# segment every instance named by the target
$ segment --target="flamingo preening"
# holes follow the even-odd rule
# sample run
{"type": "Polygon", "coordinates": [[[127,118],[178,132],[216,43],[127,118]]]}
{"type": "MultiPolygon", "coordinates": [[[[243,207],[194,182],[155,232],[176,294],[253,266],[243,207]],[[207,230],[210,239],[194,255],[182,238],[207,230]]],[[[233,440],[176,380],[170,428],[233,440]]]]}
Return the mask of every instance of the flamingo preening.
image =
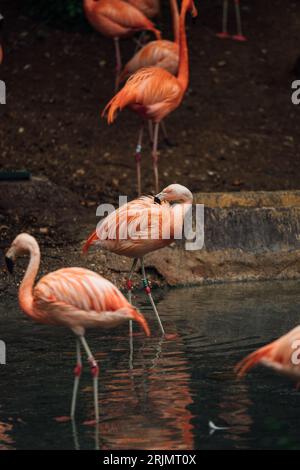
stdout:
{"type": "Polygon", "coordinates": [[[228,33],[228,20],[229,4],[229,0],[223,0],[223,9],[222,28],[222,32],[217,34],[218,38],[225,39],[231,37],[235,40],[238,41],[243,42],[247,40],[243,33],[240,6],[240,0],[234,0],[237,28],[237,34],[236,34],[232,36],[228,33]]]}
{"type": "Polygon", "coordinates": [[[84,9],[87,19],[94,28],[105,36],[110,37],[114,39],[116,56],[116,72],[115,91],[117,91],[119,87],[119,76],[122,66],[121,53],[120,49],[119,38],[128,36],[138,31],[149,30],[153,32],[158,40],[161,36],[160,33],[155,27],[153,23],[137,8],[123,0],[83,0],[84,9]]]}
{"type": "Polygon", "coordinates": [[[158,161],[158,139],[160,122],[180,105],[188,86],[189,80],[189,59],[187,41],[185,29],[185,22],[187,11],[190,10],[193,16],[198,15],[193,0],[183,0],[180,18],[179,63],[178,76],[174,77],[170,72],[160,67],[146,67],[139,70],[130,77],[122,89],[113,97],[104,110],[103,115],[107,112],[107,118],[109,125],[115,120],[118,110],[122,110],[127,107],[135,111],[141,117],[142,123],[139,133],[136,154],[137,180],[138,194],[141,195],[141,154],[144,124],[145,120],[153,121],[154,125],[153,146],[152,151],[153,167],[155,183],[155,189],[158,193],[159,184],[158,161]]]}
{"type": "Polygon", "coordinates": [[[24,313],[37,322],[53,326],[63,326],[69,328],[76,335],[76,344],[77,362],[74,372],[75,376],[71,408],[71,417],[74,419],[79,381],[82,370],[81,347],[83,347],[90,364],[93,380],[95,416],[96,422],[99,422],[98,388],[98,380],[99,368],[85,338],[85,330],[91,328],[111,328],[130,320],[134,320],[140,324],[148,337],[150,332],[146,321],[142,315],[133,307],[113,284],[94,272],[81,268],[69,268],[61,269],[46,275],[34,286],[35,279],[39,268],[40,260],[40,250],[37,242],[30,234],[22,233],[16,237],[6,254],[6,262],[8,270],[12,273],[15,260],[20,255],[29,253],[30,259],[29,264],[19,289],[19,304],[24,313]]]}
{"type": "Polygon", "coordinates": [[[193,200],[193,194],[185,187],[178,184],[171,184],[154,197],[150,196],[144,196],[125,204],[102,220],[95,231],[91,234],[82,249],[86,253],[92,244],[122,256],[133,258],[133,262],[126,285],[130,303],[132,287],[131,278],[139,259],[141,264],[143,285],[158,321],[162,334],[166,334],[153,299],[144,264],[144,255],[170,245],[174,240],[176,234],[181,234],[185,216],[193,200]]]}
{"type": "Polygon", "coordinates": [[[300,384],[300,326],[298,326],[285,335],[271,343],[255,351],[242,360],[236,367],[236,371],[239,377],[243,376],[251,368],[259,363],[272,368],[281,373],[290,376],[300,384]]]}

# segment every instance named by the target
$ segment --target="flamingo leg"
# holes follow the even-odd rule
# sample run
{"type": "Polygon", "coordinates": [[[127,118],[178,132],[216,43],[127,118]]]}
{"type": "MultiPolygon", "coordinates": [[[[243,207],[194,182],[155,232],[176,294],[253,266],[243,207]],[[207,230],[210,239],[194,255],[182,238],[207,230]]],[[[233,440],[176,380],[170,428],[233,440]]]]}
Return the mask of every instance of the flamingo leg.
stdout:
{"type": "Polygon", "coordinates": [[[152,151],[153,167],[155,183],[155,190],[157,194],[159,191],[159,182],[158,163],[158,145],[159,127],[159,123],[155,123],[154,128],[153,148],[152,151]]]}
{"type": "Polygon", "coordinates": [[[146,294],[147,294],[158,322],[163,336],[164,334],[165,336],[165,331],[163,326],[158,312],[154,301],[151,292],[151,290],[148,279],[147,280],[146,272],[144,264],[144,259],[142,258],[140,259],[141,263],[142,275],[142,280],[145,290],[146,294]]]}
{"type": "MultiPolygon", "coordinates": [[[[133,286],[131,280],[132,276],[137,264],[138,260],[136,257],[133,261],[129,274],[126,284],[127,290],[127,294],[129,303],[132,303],[132,290],[133,286]]],[[[129,366],[131,370],[133,367],[133,323],[131,319],[129,322],[129,333],[130,349],[130,353],[129,366]]]]}
{"type": "Polygon", "coordinates": [[[144,129],[144,123],[142,123],[139,133],[138,140],[138,145],[137,143],[135,158],[136,162],[137,178],[137,182],[138,196],[142,195],[141,194],[141,159],[142,145],[144,129]]]}
{"type": "Polygon", "coordinates": [[[236,19],[237,25],[237,34],[233,36],[233,38],[234,40],[243,42],[246,41],[246,37],[243,34],[242,28],[242,24],[240,8],[240,0],[234,0],[235,2],[236,19]]]}
{"type": "Polygon", "coordinates": [[[119,38],[117,37],[118,38],[114,38],[115,49],[116,57],[116,70],[115,89],[115,93],[117,93],[119,89],[120,79],[120,75],[122,68],[122,63],[120,47],[119,38]]]}
{"type": "Polygon", "coordinates": [[[72,398],[71,407],[71,413],[70,415],[73,420],[75,416],[75,415],[78,391],[82,369],[82,364],[81,351],[80,342],[77,338],[76,340],[76,353],[77,359],[76,366],[74,370],[74,381],[72,398]]]}
{"type": "Polygon", "coordinates": [[[217,34],[218,37],[222,39],[228,38],[229,37],[228,30],[228,14],[229,4],[229,0],[223,0],[223,7],[222,26],[222,32],[217,34]]]}
{"type": "Polygon", "coordinates": [[[153,144],[153,123],[150,119],[148,122],[149,140],[150,138],[151,147],[153,144]]]}
{"type": "Polygon", "coordinates": [[[73,433],[74,446],[75,450],[80,450],[80,444],[79,442],[77,428],[76,423],[74,419],[72,419],[72,435],[73,433]]]}
{"type": "Polygon", "coordinates": [[[92,353],[84,336],[79,336],[80,340],[83,347],[86,353],[91,367],[91,371],[93,378],[94,401],[95,415],[95,419],[97,424],[99,421],[99,413],[98,392],[98,384],[99,368],[95,359],[92,353]]]}

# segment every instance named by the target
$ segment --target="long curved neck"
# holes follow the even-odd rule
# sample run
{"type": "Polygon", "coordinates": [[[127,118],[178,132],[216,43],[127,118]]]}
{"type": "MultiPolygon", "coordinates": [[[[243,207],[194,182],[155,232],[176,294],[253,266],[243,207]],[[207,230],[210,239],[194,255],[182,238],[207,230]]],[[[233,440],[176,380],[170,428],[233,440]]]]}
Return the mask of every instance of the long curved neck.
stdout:
{"type": "Polygon", "coordinates": [[[38,246],[30,251],[30,260],[19,290],[19,300],[20,306],[25,313],[30,316],[34,316],[33,308],[33,292],[32,294],[34,282],[38,271],[40,263],[40,251],[38,246]]]}
{"type": "Polygon", "coordinates": [[[180,20],[178,5],[177,0],[170,0],[170,6],[172,17],[173,24],[174,42],[179,45],[180,38],[179,31],[179,18],[180,20]]]}
{"type": "Polygon", "coordinates": [[[189,60],[187,40],[186,35],[185,26],[186,16],[188,8],[188,0],[183,0],[181,12],[180,17],[180,27],[179,25],[180,33],[180,43],[179,41],[180,46],[179,69],[177,78],[184,92],[185,92],[188,86],[189,80],[189,60]]]}

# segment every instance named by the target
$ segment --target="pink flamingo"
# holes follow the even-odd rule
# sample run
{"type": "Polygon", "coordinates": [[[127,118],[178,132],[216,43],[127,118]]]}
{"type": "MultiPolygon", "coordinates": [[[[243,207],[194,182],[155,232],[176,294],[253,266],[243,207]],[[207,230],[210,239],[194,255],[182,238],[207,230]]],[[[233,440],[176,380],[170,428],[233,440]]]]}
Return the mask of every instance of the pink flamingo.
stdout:
{"type": "Polygon", "coordinates": [[[126,284],[129,300],[131,302],[132,283],[131,278],[139,259],[141,264],[143,286],[152,306],[163,336],[165,332],[152,295],[144,264],[144,255],[170,245],[174,240],[176,234],[181,234],[185,215],[193,200],[193,194],[185,187],[178,184],[171,184],[155,196],[143,196],[123,205],[100,222],[96,230],[91,234],[82,249],[86,253],[91,245],[96,245],[109,251],[126,257],[133,258],[132,266],[126,284]]]}
{"type": "Polygon", "coordinates": [[[283,374],[288,375],[300,383],[300,326],[298,326],[285,335],[271,343],[255,351],[242,360],[236,367],[236,371],[241,378],[251,368],[257,364],[260,363],[266,366],[270,367],[283,374]]]}
{"type": "MultiPolygon", "coordinates": [[[[170,0],[170,7],[173,21],[174,41],[164,40],[158,40],[152,41],[142,47],[125,66],[120,75],[120,82],[124,81],[128,77],[144,67],[155,66],[163,68],[175,76],[177,75],[179,63],[179,13],[177,0],[170,0]]],[[[172,145],[169,140],[165,124],[162,120],[161,125],[164,136],[165,143],[170,146],[172,145]]],[[[149,120],[149,132],[150,138],[153,144],[153,129],[152,122],[149,120]]],[[[136,158],[139,159],[142,149],[139,145],[136,150],[136,158]]]]}
{"type": "Polygon", "coordinates": [[[74,371],[75,376],[71,408],[71,418],[74,418],[79,381],[82,370],[81,345],[87,355],[93,378],[95,417],[99,423],[98,388],[98,380],[99,368],[85,338],[85,330],[89,328],[107,328],[114,327],[129,320],[134,320],[140,324],[148,337],[150,332],[146,321],[142,315],[133,307],[113,284],[94,272],[81,268],[69,268],[61,269],[46,275],[34,286],[35,279],[39,268],[40,260],[40,250],[37,242],[30,234],[22,233],[16,237],[6,254],[6,262],[8,270],[12,273],[17,256],[28,253],[31,258],[19,290],[19,304],[24,313],[37,322],[53,326],[63,326],[69,328],[76,335],[76,342],[77,364],[74,371]]]}
{"type": "MultiPolygon", "coordinates": [[[[243,34],[242,28],[242,24],[240,8],[240,0],[234,0],[235,6],[236,17],[237,27],[237,34],[232,36],[232,40],[233,39],[237,41],[243,42],[247,40],[245,36],[243,34]]],[[[230,37],[230,36],[228,32],[228,18],[229,0],[223,0],[223,11],[222,28],[222,32],[217,34],[218,38],[225,39],[230,37]]]]}
{"type": "Polygon", "coordinates": [[[83,0],[84,9],[87,19],[94,28],[105,36],[114,38],[116,55],[116,74],[115,91],[117,91],[119,87],[119,76],[122,66],[119,38],[128,36],[138,31],[149,30],[153,32],[158,40],[161,37],[160,32],[155,28],[153,24],[140,10],[123,0],[83,0]]]}
{"type": "Polygon", "coordinates": [[[186,34],[185,29],[185,22],[187,11],[190,10],[193,16],[198,15],[193,0],[183,0],[180,18],[180,55],[178,76],[174,77],[171,73],[164,69],[159,67],[146,67],[139,70],[130,77],[122,89],[113,97],[104,110],[103,115],[107,112],[107,120],[110,125],[115,119],[118,111],[127,107],[138,113],[142,120],[142,124],[139,132],[136,156],[137,179],[138,185],[138,194],[141,195],[141,152],[144,126],[144,122],[149,120],[154,122],[154,132],[152,154],[154,176],[156,192],[158,192],[159,183],[158,162],[158,138],[160,122],[168,115],[180,106],[188,86],[189,80],[189,58],[186,34]]]}
{"type": "Polygon", "coordinates": [[[174,36],[174,41],[164,40],[159,40],[151,41],[140,49],[125,66],[120,75],[120,81],[122,81],[143,67],[156,66],[163,68],[171,73],[171,74],[176,76],[178,72],[179,58],[179,12],[177,2],[177,0],[170,0],[170,8],[172,13],[174,36]]]}
{"type": "Polygon", "coordinates": [[[126,1],[132,5],[140,10],[143,14],[149,18],[153,18],[158,16],[160,12],[160,0],[124,0],[126,1]]]}

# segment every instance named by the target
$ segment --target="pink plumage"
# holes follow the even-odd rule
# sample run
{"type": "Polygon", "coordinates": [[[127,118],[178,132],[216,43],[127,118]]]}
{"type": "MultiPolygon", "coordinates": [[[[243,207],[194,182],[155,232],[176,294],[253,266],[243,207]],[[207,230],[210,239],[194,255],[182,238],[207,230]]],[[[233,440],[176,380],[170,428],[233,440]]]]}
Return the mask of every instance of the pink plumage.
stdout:
{"type": "Polygon", "coordinates": [[[85,349],[91,367],[94,384],[95,415],[97,423],[99,420],[98,397],[98,365],[88,345],[84,335],[87,328],[108,328],[117,326],[122,323],[133,320],[139,323],[148,337],[150,333],[146,320],[126,299],[118,289],[110,282],[94,272],[81,268],[64,268],[46,275],[34,286],[35,279],[39,268],[40,260],[40,252],[38,244],[32,236],[24,233],[17,236],[6,254],[6,261],[10,272],[18,255],[26,253],[30,256],[29,264],[19,289],[19,300],[20,306],[24,313],[37,322],[50,325],[68,327],[77,336],[77,364],[75,370],[75,378],[71,411],[71,416],[74,417],[79,378],[82,369],[81,346],[85,349]]]}
{"type": "Polygon", "coordinates": [[[236,371],[240,377],[247,373],[251,368],[260,363],[266,366],[270,367],[283,374],[288,375],[300,382],[300,326],[298,326],[285,335],[271,343],[266,345],[250,354],[236,365],[236,371]]]}

